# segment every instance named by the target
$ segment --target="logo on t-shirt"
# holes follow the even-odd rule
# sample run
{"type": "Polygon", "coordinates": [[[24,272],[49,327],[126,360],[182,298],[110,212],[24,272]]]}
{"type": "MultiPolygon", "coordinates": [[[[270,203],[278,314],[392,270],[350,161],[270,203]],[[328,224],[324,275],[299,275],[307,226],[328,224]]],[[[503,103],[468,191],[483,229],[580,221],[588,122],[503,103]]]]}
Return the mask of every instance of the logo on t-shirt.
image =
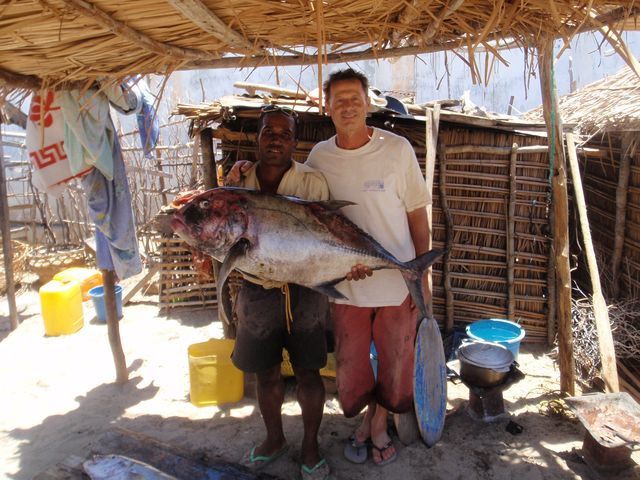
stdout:
{"type": "Polygon", "coordinates": [[[384,192],[385,190],[384,179],[377,179],[375,180],[365,180],[363,183],[363,191],[368,192],[384,192]]]}

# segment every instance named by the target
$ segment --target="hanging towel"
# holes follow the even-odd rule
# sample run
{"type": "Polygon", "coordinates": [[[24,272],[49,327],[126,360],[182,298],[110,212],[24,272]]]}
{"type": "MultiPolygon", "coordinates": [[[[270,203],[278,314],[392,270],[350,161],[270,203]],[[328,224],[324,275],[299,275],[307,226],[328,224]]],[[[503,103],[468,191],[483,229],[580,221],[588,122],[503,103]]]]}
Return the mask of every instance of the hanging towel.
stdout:
{"type": "Polygon", "coordinates": [[[61,93],[61,108],[64,119],[64,139],[71,170],[74,174],[80,171],[86,170],[87,166],[95,166],[109,180],[113,179],[114,170],[112,146],[117,136],[115,129],[110,117],[110,104],[123,113],[129,113],[136,110],[138,106],[138,96],[129,89],[124,89],[118,84],[109,84],[100,88],[91,88],[83,93],[78,90],[66,91],[61,93]]]}
{"type": "Polygon", "coordinates": [[[84,175],[90,170],[91,166],[83,165],[74,171],[71,169],[69,157],[66,151],[66,145],[64,141],[64,120],[60,105],[59,92],[44,90],[32,96],[26,128],[26,145],[29,157],[33,166],[32,180],[36,188],[54,196],[59,196],[65,188],[65,183],[77,176],[84,175]]]}

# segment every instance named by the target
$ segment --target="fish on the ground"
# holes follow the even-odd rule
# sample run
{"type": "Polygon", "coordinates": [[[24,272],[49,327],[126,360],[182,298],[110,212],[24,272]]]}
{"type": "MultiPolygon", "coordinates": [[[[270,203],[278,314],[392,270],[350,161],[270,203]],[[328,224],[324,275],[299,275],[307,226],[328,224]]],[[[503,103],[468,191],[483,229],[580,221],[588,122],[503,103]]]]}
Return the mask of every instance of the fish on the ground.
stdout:
{"type": "Polygon", "coordinates": [[[203,251],[222,263],[218,277],[218,288],[222,286],[233,268],[262,280],[303,285],[335,299],[346,299],[335,287],[357,263],[375,270],[384,269],[400,270],[415,304],[424,318],[427,314],[423,291],[423,274],[445,251],[432,250],[408,262],[399,261],[374,239],[339,212],[340,208],[354,204],[346,201],[305,201],[297,198],[270,194],[234,187],[223,187],[209,190],[192,198],[175,213],[171,223],[172,230],[190,245],[203,251]]]}
{"type": "Polygon", "coordinates": [[[119,455],[96,455],[90,460],[83,462],[83,468],[92,480],[178,480],[176,477],[166,474],[152,466],[140,461],[119,455]]]}

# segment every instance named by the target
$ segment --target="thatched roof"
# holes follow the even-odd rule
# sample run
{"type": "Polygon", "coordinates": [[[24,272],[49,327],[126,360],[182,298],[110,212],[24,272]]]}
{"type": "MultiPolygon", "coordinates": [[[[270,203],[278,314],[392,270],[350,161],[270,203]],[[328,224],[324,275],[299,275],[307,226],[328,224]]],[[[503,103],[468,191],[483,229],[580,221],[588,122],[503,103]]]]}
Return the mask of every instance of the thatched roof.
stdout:
{"type": "MultiPolygon", "coordinates": [[[[591,135],[603,131],[640,130],[640,79],[628,66],[614,75],[606,77],[570,94],[560,97],[559,102],[559,110],[562,122],[568,126],[577,128],[581,134],[591,135]]],[[[525,114],[522,119],[543,122],[542,105],[525,114]]]]}
{"type": "MultiPolygon", "coordinates": [[[[640,6],[626,0],[326,0],[119,0],[16,0],[0,5],[0,82],[15,87],[35,88],[44,80],[49,85],[64,81],[89,81],[103,76],[116,78],[135,73],[166,73],[178,69],[315,63],[318,47],[327,62],[334,62],[418,53],[463,47],[487,49],[499,57],[495,42],[513,42],[522,47],[533,46],[543,36],[568,39],[578,32],[610,26],[616,30],[636,29],[640,6]]],[[[474,74],[480,70],[470,54],[469,64],[474,74]]]]}

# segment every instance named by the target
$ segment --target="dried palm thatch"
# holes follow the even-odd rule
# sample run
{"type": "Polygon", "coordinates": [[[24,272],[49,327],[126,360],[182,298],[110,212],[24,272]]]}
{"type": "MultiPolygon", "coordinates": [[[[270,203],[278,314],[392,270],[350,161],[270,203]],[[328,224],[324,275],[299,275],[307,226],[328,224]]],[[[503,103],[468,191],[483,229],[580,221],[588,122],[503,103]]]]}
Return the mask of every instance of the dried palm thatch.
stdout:
{"type": "MultiPolygon", "coordinates": [[[[593,135],[605,131],[610,132],[628,130],[640,130],[640,79],[631,68],[626,67],[614,75],[606,77],[570,94],[560,97],[559,102],[559,112],[563,123],[575,125],[579,132],[586,135],[593,135]]],[[[542,105],[524,115],[523,118],[534,121],[542,121],[542,105]]]]}
{"type": "MultiPolygon", "coordinates": [[[[89,82],[101,77],[118,78],[133,73],[165,73],[178,69],[315,64],[319,57],[326,62],[342,62],[360,59],[407,55],[456,48],[469,48],[468,64],[474,76],[481,79],[473,52],[480,48],[502,61],[497,48],[512,43],[524,48],[534,46],[541,37],[569,39],[576,33],[611,27],[615,32],[638,28],[636,21],[640,7],[627,0],[388,0],[282,0],[278,1],[256,0],[126,0],[115,2],[104,0],[19,0],[6,2],[0,8],[0,79],[12,87],[36,88],[43,82],[55,86],[62,82],[89,82]]],[[[624,56],[624,48],[621,43],[617,48],[624,56]]]]}

